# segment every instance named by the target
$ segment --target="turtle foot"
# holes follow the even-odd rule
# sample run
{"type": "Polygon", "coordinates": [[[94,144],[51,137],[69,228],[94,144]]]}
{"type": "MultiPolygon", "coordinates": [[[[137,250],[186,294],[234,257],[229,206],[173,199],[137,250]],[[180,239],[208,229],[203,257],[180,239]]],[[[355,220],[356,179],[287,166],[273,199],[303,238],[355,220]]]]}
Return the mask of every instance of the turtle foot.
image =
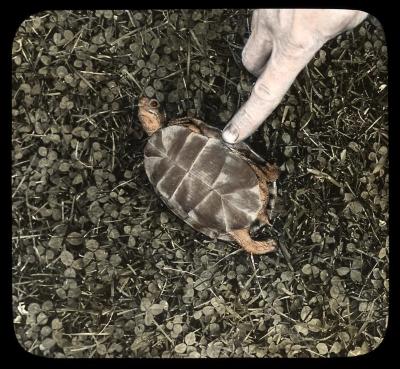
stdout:
{"type": "Polygon", "coordinates": [[[276,251],[277,247],[277,242],[271,239],[264,241],[257,241],[252,239],[249,233],[249,229],[242,229],[238,230],[230,231],[230,234],[235,241],[238,242],[241,247],[246,251],[253,254],[265,254],[271,252],[276,251]]]}

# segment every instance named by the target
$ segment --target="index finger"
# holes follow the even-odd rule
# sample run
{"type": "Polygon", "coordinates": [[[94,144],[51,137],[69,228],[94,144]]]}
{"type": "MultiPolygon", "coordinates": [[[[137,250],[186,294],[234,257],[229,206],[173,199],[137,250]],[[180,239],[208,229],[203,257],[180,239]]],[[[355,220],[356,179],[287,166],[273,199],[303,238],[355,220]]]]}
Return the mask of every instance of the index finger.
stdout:
{"type": "Polygon", "coordinates": [[[271,58],[268,61],[266,66],[254,86],[249,99],[239,110],[234,116],[223,131],[223,138],[226,142],[233,143],[241,141],[245,139],[253,133],[258,128],[280,103],[283,97],[294,81],[298,74],[305,66],[319,48],[319,45],[311,49],[304,49],[296,55],[288,55],[285,51],[288,46],[284,47],[283,51],[276,47],[272,50],[271,58]]]}

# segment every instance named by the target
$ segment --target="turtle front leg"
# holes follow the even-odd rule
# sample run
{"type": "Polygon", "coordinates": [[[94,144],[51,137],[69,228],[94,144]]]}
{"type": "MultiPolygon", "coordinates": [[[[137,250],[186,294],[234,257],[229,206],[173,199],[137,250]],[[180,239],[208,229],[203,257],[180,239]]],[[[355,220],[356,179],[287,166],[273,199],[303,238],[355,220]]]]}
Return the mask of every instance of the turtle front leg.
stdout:
{"type": "Polygon", "coordinates": [[[250,253],[255,254],[265,254],[271,252],[276,251],[277,247],[277,242],[271,239],[264,241],[257,241],[252,239],[248,229],[241,229],[239,230],[235,230],[230,232],[231,237],[245,250],[250,253]]]}
{"type": "Polygon", "coordinates": [[[177,125],[182,125],[188,128],[193,131],[193,132],[202,134],[207,137],[212,138],[219,139],[223,138],[220,130],[207,124],[200,120],[195,118],[185,117],[184,118],[180,118],[173,121],[172,124],[177,125]]]}
{"type": "Polygon", "coordinates": [[[172,125],[176,125],[183,126],[187,128],[193,132],[196,133],[201,133],[201,131],[199,127],[192,123],[187,121],[187,120],[182,119],[181,121],[178,120],[174,121],[172,125]]]}

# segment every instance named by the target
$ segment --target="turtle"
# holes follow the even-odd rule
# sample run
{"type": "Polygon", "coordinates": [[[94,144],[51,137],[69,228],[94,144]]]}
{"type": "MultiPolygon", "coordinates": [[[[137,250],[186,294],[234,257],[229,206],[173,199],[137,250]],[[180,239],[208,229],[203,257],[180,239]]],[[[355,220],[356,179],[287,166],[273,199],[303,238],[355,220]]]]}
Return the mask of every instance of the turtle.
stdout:
{"type": "Polygon", "coordinates": [[[256,240],[251,237],[251,230],[264,225],[271,225],[269,212],[273,207],[273,203],[276,196],[276,182],[279,176],[279,169],[277,165],[266,161],[244,143],[229,144],[223,141],[221,130],[197,118],[187,117],[178,118],[167,121],[166,115],[157,99],[140,96],[138,106],[138,118],[148,137],[144,150],[144,168],[148,178],[155,191],[171,211],[197,231],[211,238],[235,242],[248,252],[254,254],[263,254],[276,251],[277,243],[274,239],[256,240]]]}

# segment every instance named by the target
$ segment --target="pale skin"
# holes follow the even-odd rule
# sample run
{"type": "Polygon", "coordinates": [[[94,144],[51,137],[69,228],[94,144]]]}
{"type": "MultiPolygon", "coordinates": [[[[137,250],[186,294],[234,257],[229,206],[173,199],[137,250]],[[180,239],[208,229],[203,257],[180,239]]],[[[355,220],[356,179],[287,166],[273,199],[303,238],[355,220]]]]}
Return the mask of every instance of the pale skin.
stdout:
{"type": "Polygon", "coordinates": [[[279,104],[299,73],[307,64],[319,49],[329,40],[344,32],[357,26],[369,15],[365,12],[353,10],[311,9],[258,9],[253,12],[250,37],[245,46],[242,53],[242,62],[246,69],[258,78],[247,101],[232,118],[223,131],[223,139],[229,143],[239,142],[250,136],[270,115],[279,104]]]}

